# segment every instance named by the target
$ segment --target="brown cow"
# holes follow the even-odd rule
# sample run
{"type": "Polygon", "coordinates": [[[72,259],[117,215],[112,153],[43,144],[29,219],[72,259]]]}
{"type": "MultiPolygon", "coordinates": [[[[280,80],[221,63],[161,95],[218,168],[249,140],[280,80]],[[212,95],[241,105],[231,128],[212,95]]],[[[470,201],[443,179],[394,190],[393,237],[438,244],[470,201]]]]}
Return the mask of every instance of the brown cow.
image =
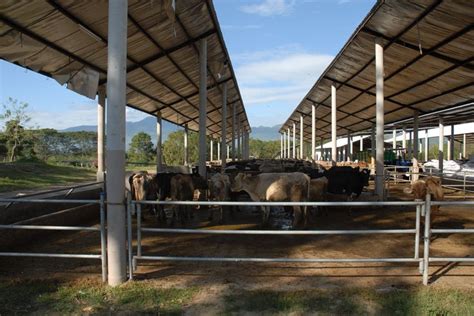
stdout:
{"type": "MultiPolygon", "coordinates": [[[[409,194],[413,194],[415,200],[419,199],[424,200],[427,194],[430,194],[433,201],[444,201],[444,192],[439,178],[428,177],[423,180],[418,180],[414,182],[408,190],[404,190],[404,192],[409,194]]],[[[433,221],[435,217],[439,212],[439,206],[432,206],[431,210],[432,212],[431,217],[431,221],[433,221]]]]}
{"type": "MultiPolygon", "coordinates": [[[[170,182],[171,192],[170,191],[171,200],[176,201],[192,201],[194,197],[194,186],[192,176],[188,174],[177,174],[172,177],[170,182]]],[[[176,205],[173,209],[173,217],[172,221],[173,223],[176,217],[183,224],[192,216],[191,211],[192,207],[184,205],[176,205]]]]}
{"type": "MultiPolygon", "coordinates": [[[[327,200],[327,194],[328,180],[325,176],[320,178],[312,179],[310,180],[309,201],[314,202],[328,201],[327,200]]],[[[326,211],[326,207],[317,207],[322,211],[326,211]]]]}
{"type": "MultiPolygon", "coordinates": [[[[230,201],[230,180],[229,175],[225,174],[217,173],[210,178],[209,183],[210,199],[216,201],[230,201]]],[[[219,206],[220,216],[218,222],[223,223],[223,209],[228,207],[219,206]]],[[[211,209],[209,220],[213,220],[213,210],[211,209]]],[[[232,207],[229,208],[232,209],[232,207]]]]}
{"type": "MultiPolygon", "coordinates": [[[[253,201],[289,201],[294,202],[307,201],[309,194],[309,187],[310,179],[306,174],[298,172],[292,173],[264,173],[256,175],[251,175],[240,173],[235,177],[230,188],[233,192],[246,191],[250,196],[253,201]]],[[[306,226],[306,207],[304,207],[302,212],[300,206],[293,206],[293,217],[294,215],[293,224],[294,228],[300,222],[302,215],[306,226]]],[[[263,215],[263,224],[267,224],[270,214],[270,207],[262,207],[263,215]]]]}

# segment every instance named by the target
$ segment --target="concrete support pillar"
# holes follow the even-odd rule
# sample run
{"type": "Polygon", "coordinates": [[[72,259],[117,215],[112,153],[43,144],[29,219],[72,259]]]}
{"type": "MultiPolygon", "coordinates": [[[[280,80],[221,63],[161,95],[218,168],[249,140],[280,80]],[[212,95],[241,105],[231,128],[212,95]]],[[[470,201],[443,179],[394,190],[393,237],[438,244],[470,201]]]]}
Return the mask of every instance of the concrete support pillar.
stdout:
{"type": "Polygon", "coordinates": [[[454,137],[454,125],[451,125],[450,142],[450,151],[449,149],[450,154],[449,158],[450,160],[454,160],[454,142],[455,144],[454,137]]]}
{"type": "Polygon", "coordinates": [[[395,153],[396,154],[397,141],[396,140],[397,133],[395,127],[392,132],[392,146],[393,150],[395,153]]]}
{"type": "Polygon", "coordinates": [[[242,136],[241,124],[241,120],[239,116],[237,119],[237,148],[236,152],[237,160],[241,160],[242,158],[242,144],[241,140],[242,136]]]}
{"type": "Polygon", "coordinates": [[[281,158],[284,159],[286,158],[286,132],[283,132],[282,135],[282,150],[283,148],[281,158]]]}
{"type": "Polygon", "coordinates": [[[316,107],[313,103],[312,108],[312,113],[311,128],[312,130],[311,147],[312,150],[311,157],[314,161],[316,158],[316,107]]]}
{"type": "Polygon", "coordinates": [[[300,159],[304,159],[304,146],[303,142],[304,134],[304,119],[303,115],[300,115],[300,155],[300,159]]]}
{"type": "Polygon", "coordinates": [[[221,143],[221,165],[223,171],[226,166],[226,162],[228,157],[227,144],[226,138],[227,136],[227,82],[222,83],[222,115],[221,119],[222,121],[221,126],[222,124],[221,143]]]}
{"type": "Polygon", "coordinates": [[[157,136],[156,157],[156,169],[157,173],[161,171],[162,171],[163,167],[162,166],[162,121],[161,112],[157,112],[157,119],[156,130],[157,136]]]}
{"type": "Polygon", "coordinates": [[[232,161],[235,161],[236,159],[236,150],[235,146],[236,136],[237,132],[236,131],[237,126],[236,125],[236,104],[234,103],[232,107],[232,139],[231,143],[232,155],[232,161]]]}
{"type": "Polygon", "coordinates": [[[221,145],[220,147],[221,143],[219,139],[217,142],[217,161],[220,161],[221,159],[221,148],[220,150],[221,145]]]}
{"type": "Polygon", "coordinates": [[[424,160],[427,161],[429,160],[429,150],[428,135],[428,131],[426,128],[425,132],[424,145],[424,160]]]}
{"type": "Polygon", "coordinates": [[[199,73],[199,162],[198,164],[199,174],[206,179],[207,178],[206,171],[206,157],[207,151],[206,144],[207,110],[207,39],[205,38],[199,41],[199,64],[200,68],[199,73]]]}
{"type": "Polygon", "coordinates": [[[336,88],[334,82],[331,86],[331,137],[332,143],[331,154],[332,164],[335,165],[337,164],[337,114],[336,103],[336,88]]]}
{"type": "Polygon", "coordinates": [[[451,152],[451,139],[449,136],[447,139],[447,156],[446,154],[447,158],[445,159],[450,160],[451,160],[452,155],[451,152]]]}
{"type": "Polygon", "coordinates": [[[439,167],[438,167],[440,174],[441,180],[442,178],[443,169],[444,151],[443,153],[444,147],[444,124],[443,119],[441,116],[439,119],[439,145],[438,143],[439,148],[438,155],[439,167]]]}
{"type": "Polygon", "coordinates": [[[377,125],[373,124],[371,130],[371,145],[370,160],[371,174],[374,175],[375,175],[375,164],[376,146],[375,142],[376,137],[375,136],[376,130],[376,126],[377,125]]]}
{"type": "Polygon", "coordinates": [[[412,159],[413,157],[413,141],[412,132],[409,132],[409,141],[410,143],[408,147],[408,159],[412,159]]]}
{"type": "Polygon", "coordinates": [[[292,154],[292,158],[295,159],[296,159],[296,125],[294,121],[293,123],[293,132],[292,136],[293,138],[292,142],[293,142],[292,154]]]}
{"type": "Polygon", "coordinates": [[[226,144],[227,153],[226,157],[230,157],[230,146],[226,144]]]}
{"type": "Polygon", "coordinates": [[[466,148],[467,150],[467,139],[466,134],[463,134],[462,154],[462,157],[465,159],[469,158],[467,156],[466,148]]]}
{"type": "Polygon", "coordinates": [[[97,118],[98,122],[97,133],[97,162],[98,160],[97,167],[97,181],[104,181],[105,163],[105,158],[104,154],[105,150],[105,123],[106,89],[105,87],[101,86],[98,91],[98,99],[97,118]]]}
{"type": "Polygon", "coordinates": [[[348,141],[347,148],[347,157],[346,157],[348,161],[351,161],[352,159],[352,149],[353,151],[352,144],[352,138],[350,133],[348,133],[347,138],[347,143],[348,141]]]}
{"type": "Polygon", "coordinates": [[[280,134],[280,159],[284,158],[283,157],[283,153],[284,149],[283,150],[284,145],[283,147],[284,143],[283,134],[280,134]]]}
{"type": "Polygon", "coordinates": [[[407,126],[403,125],[402,130],[402,143],[403,153],[403,157],[404,161],[406,159],[407,143],[406,131],[406,127],[407,126]]]}
{"type": "Polygon", "coordinates": [[[291,157],[291,135],[290,128],[288,128],[287,131],[288,139],[287,154],[287,158],[290,159],[291,157]]]}
{"type": "Polygon", "coordinates": [[[117,0],[108,2],[108,35],[107,96],[108,100],[107,123],[106,165],[107,169],[106,185],[107,199],[107,239],[108,285],[115,286],[121,284],[126,280],[126,236],[125,232],[126,218],[124,201],[125,183],[125,118],[126,96],[126,67],[127,45],[127,18],[128,4],[127,0],[117,0]]]}
{"type": "Polygon", "coordinates": [[[364,149],[363,142],[363,136],[361,135],[360,137],[359,150],[361,153],[364,149]]]}
{"type": "Polygon", "coordinates": [[[419,154],[419,143],[418,128],[419,126],[418,111],[414,111],[414,116],[413,137],[413,146],[412,171],[413,169],[412,183],[413,183],[418,180],[419,176],[418,174],[419,170],[418,164],[419,154]]]}
{"type": "Polygon", "coordinates": [[[214,143],[212,138],[210,141],[210,154],[209,161],[213,161],[213,156],[214,158],[213,153],[213,149],[214,143]]]}
{"type": "Polygon", "coordinates": [[[383,49],[382,43],[380,39],[376,39],[375,48],[376,77],[376,138],[376,168],[375,191],[379,198],[384,199],[384,72],[383,49]]]}
{"type": "Polygon", "coordinates": [[[321,136],[320,148],[321,154],[321,160],[324,160],[324,140],[321,136]]]}
{"type": "Polygon", "coordinates": [[[188,145],[189,131],[187,123],[184,128],[184,165],[187,166],[189,165],[189,152],[188,145]]]}

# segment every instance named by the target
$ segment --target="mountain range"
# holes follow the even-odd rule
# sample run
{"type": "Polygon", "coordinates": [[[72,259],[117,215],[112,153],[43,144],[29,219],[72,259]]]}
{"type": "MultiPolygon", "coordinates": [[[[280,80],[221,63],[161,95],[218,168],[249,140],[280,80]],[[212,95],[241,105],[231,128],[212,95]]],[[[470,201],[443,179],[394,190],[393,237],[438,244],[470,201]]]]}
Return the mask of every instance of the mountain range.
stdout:
{"type": "MultiPolygon", "coordinates": [[[[134,122],[126,121],[126,142],[127,146],[131,141],[132,137],[139,132],[144,132],[150,135],[154,143],[156,143],[156,119],[153,117],[147,117],[140,121],[134,122]]],[[[280,125],[277,125],[270,127],[261,126],[252,128],[251,138],[263,140],[279,140],[280,137],[278,132],[280,125]]],[[[167,139],[169,134],[179,130],[182,128],[166,121],[163,121],[162,133],[163,141],[167,139]]],[[[81,125],[62,130],[63,132],[84,131],[97,131],[97,125],[81,125]]]]}

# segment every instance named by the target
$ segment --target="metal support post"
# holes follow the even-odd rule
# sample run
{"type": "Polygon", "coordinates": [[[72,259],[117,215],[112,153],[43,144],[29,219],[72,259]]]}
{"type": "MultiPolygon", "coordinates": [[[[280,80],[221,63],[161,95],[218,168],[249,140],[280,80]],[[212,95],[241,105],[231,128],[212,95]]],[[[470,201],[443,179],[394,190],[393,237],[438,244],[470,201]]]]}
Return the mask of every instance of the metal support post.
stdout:
{"type": "Polygon", "coordinates": [[[431,211],[431,198],[430,194],[426,195],[425,215],[425,219],[424,242],[424,246],[423,269],[423,283],[424,285],[428,285],[429,277],[429,254],[430,242],[431,230],[430,225],[431,225],[430,221],[431,211]]]}
{"type": "Polygon", "coordinates": [[[337,119],[336,98],[336,87],[334,82],[331,86],[331,139],[332,143],[331,152],[332,165],[336,166],[337,162],[337,119]]]}
{"type": "Polygon", "coordinates": [[[206,145],[206,138],[207,116],[207,38],[200,39],[199,52],[199,119],[199,161],[198,165],[199,173],[202,177],[206,179],[206,156],[207,152],[206,145]]]}
{"type": "Polygon", "coordinates": [[[304,159],[304,147],[303,143],[304,127],[304,119],[303,115],[300,115],[300,150],[299,158],[302,160],[304,159]]]}
{"type": "Polygon", "coordinates": [[[226,162],[228,157],[227,144],[226,140],[227,132],[227,81],[222,84],[222,131],[221,136],[221,166],[222,170],[224,170],[226,166],[226,162]]]}
{"type": "Polygon", "coordinates": [[[443,118],[439,116],[439,130],[438,159],[438,164],[439,162],[438,169],[440,174],[440,178],[442,182],[443,174],[443,166],[444,154],[443,150],[444,144],[444,125],[443,118]]]}
{"type": "Polygon", "coordinates": [[[292,143],[293,141],[293,146],[292,150],[293,150],[292,154],[292,158],[295,159],[296,159],[296,125],[294,121],[293,124],[293,132],[292,136],[293,138],[292,143]]]}
{"type": "Polygon", "coordinates": [[[163,167],[162,166],[162,121],[161,112],[157,112],[157,122],[156,129],[157,135],[156,160],[157,166],[156,164],[156,169],[157,173],[161,171],[162,171],[163,167]]]}
{"type": "Polygon", "coordinates": [[[312,108],[312,118],[311,125],[312,129],[311,148],[312,150],[311,157],[314,161],[316,158],[316,107],[313,103],[312,108]]]}
{"type": "Polygon", "coordinates": [[[105,117],[106,95],[106,89],[104,86],[100,86],[98,92],[98,100],[97,117],[98,121],[97,134],[97,159],[98,163],[97,166],[97,181],[104,181],[105,163],[104,151],[105,141],[104,143],[105,137],[105,117]]]}
{"type": "Polygon", "coordinates": [[[187,123],[184,127],[184,165],[187,166],[189,165],[189,152],[188,145],[189,131],[187,123]]]}

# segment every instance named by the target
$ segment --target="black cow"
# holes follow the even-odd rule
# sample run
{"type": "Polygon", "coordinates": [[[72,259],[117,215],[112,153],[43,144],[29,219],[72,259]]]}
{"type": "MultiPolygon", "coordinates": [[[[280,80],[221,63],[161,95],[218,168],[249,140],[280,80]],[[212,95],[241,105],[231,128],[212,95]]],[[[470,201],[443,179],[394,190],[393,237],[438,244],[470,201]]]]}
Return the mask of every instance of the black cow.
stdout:
{"type": "Polygon", "coordinates": [[[369,181],[370,173],[368,169],[364,169],[360,171],[359,167],[353,168],[349,166],[341,166],[339,167],[332,167],[324,172],[324,176],[328,177],[328,192],[334,194],[343,194],[349,197],[353,195],[359,197],[364,187],[369,185],[369,181]]]}

